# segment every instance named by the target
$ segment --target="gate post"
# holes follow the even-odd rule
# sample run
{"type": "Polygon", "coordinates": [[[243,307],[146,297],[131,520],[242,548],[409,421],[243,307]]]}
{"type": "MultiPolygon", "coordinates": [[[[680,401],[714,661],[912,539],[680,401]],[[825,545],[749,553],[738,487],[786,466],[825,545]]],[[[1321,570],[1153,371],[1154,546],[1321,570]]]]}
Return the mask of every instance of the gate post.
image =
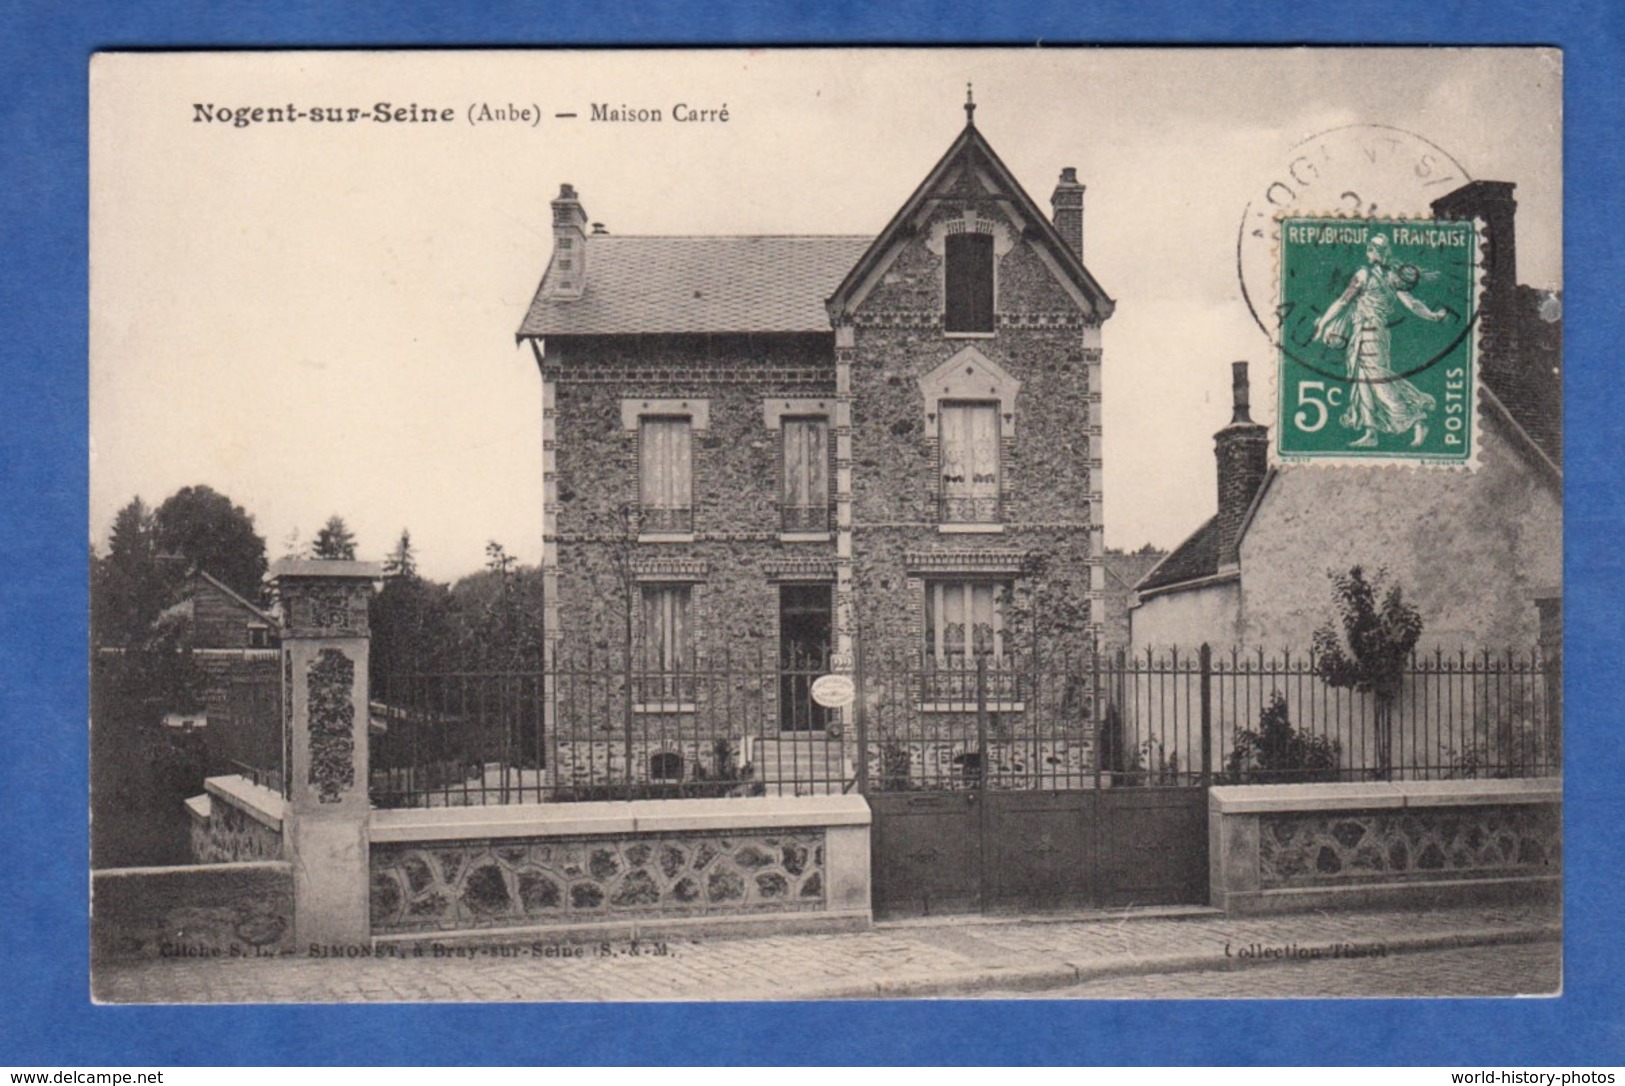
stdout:
{"type": "Polygon", "coordinates": [[[987,657],[979,652],[976,656],[976,718],[978,753],[977,760],[978,774],[977,781],[979,789],[985,791],[987,786],[988,744],[987,673],[987,657]]]}
{"type": "Polygon", "coordinates": [[[869,792],[869,742],[865,707],[864,666],[864,652],[862,642],[858,641],[853,647],[853,663],[855,695],[852,707],[855,729],[855,740],[858,754],[857,787],[859,794],[867,796],[869,792]]]}
{"type": "Polygon", "coordinates": [[[365,944],[369,938],[369,645],[368,606],[374,582],[384,576],[380,563],[286,559],[272,565],[271,584],[281,622],[284,748],[289,767],[285,849],[294,871],[296,944],[365,944]]]}
{"type": "MultiPolygon", "coordinates": [[[[1094,727],[1093,774],[1094,795],[1098,798],[1102,783],[1103,759],[1106,744],[1105,721],[1109,711],[1101,676],[1100,644],[1097,636],[1094,642],[1091,654],[1092,682],[1091,696],[1092,700],[1091,711],[1094,727]]],[[[1118,740],[1113,736],[1114,743],[1118,740]]]]}
{"type": "Polygon", "coordinates": [[[1210,787],[1212,780],[1212,737],[1211,722],[1212,653],[1210,644],[1205,642],[1200,646],[1199,655],[1200,677],[1200,711],[1202,763],[1201,770],[1201,785],[1205,788],[1210,787]]]}

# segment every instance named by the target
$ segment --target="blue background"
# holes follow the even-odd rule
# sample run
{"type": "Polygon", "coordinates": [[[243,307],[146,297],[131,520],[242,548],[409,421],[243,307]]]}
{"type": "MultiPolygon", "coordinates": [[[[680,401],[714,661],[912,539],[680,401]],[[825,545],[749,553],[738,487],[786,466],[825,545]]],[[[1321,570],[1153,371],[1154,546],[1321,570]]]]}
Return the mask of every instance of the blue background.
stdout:
{"type": "Polygon", "coordinates": [[[0,848],[0,937],[5,943],[0,1062],[16,1065],[283,1063],[1093,1063],[1587,1065],[1625,1062],[1620,960],[1621,758],[1622,490],[1617,368],[1622,341],[1621,195],[1622,8],[1609,0],[1561,3],[1367,2],[1359,5],[1238,2],[1117,4],[1088,11],[1076,0],[1025,3],[1019,14],[986,2],[940,14],[917,0],[831,4],[816,15],[760,3],[499,3],[477,12],[442,2],[374,6],[304,3],[279,12],[255,3],[56,4],[18,0],[0,7],[0,162],[1,401],[0,466],[6,489],[0,523],[0,848]],[[114,48],[854,43],[1506,43],[1559,45],[1566,50],[1567,666],[1568,696],[1566,995],[1554,1000],[1158,1003],[927,1002],[782,1005],[300,1007],[96,1008],[88,998],[86,789],[87,335],[87,65],[93,50],[114,48]]]}

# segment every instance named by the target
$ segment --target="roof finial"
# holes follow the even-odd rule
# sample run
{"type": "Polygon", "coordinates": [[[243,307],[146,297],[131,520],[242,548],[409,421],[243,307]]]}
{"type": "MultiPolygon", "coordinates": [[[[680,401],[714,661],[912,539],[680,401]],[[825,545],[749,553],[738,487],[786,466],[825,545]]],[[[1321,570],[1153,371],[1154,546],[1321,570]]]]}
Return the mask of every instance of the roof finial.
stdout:
{"type": "Polygon", "coordinates": [[[974,114],[976,107],[973,96],[972,84],[967,81],[967,89],[966,102],[964,107],[967,117],[967,127],[974,127],[974,114]]]}

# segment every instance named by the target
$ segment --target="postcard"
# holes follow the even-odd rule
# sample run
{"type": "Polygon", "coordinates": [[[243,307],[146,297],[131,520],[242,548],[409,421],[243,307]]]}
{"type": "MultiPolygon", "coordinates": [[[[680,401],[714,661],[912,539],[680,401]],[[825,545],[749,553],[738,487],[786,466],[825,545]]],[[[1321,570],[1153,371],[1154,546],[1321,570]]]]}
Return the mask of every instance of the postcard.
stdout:
{"type": "Polygon", "coordinates": [[[91,62],[90,375],[92,994],[108,1003],[726,1000],[1551,995],[1562,991],[1562,55],[1554,49],[797,49],[621,51],[102,53],[91,62]]]}

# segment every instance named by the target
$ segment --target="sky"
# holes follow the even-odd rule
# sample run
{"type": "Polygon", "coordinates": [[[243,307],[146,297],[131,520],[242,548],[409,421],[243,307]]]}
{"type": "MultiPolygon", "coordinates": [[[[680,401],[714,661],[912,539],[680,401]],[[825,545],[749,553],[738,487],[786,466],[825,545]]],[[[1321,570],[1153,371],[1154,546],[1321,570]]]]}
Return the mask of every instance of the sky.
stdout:
{"type": "Polygon", "coordinates": [[[1086,185],[1084,261],[1118,306],[1103,330],[1104,513],[1108,546],[1177,545],[1215,506],[1211,434],[1229,420],[1230,362],[1253,364],[1255,417],[1267,424],[1272,347],[1246,302],[1269,278],[1268,238],[1237,247],[1244,216],[1290,185],[1294,212],[1377,204],[1379,214],[1422,214],[1454,174],[1517,183],[1519,280],[1545,290],[1561,289],[1561,63],[1554,52],[1530,50],[1022,50],[155,54],[98,56],[91,76],[90,537],[101,550],[116,511],[137,495],[154,505],[185,485],[208,484],[248,509],[273,558],[311,540],[329,515],[344,516],[364,558],[382,558],[409,528],[425,575],[446,581],[481,568],[489,539],[531,564],[541,553],[541,386],[532,355],[513,338],[551,253],[549,200],[569,181],[592,219],[624,234],[877,234],[961,130],[966,82],[974,83],[977,126],[1043,209],[1064,165],[1086,185]],[[199,107],[371,108],[378,102],[453,110],[452,123],[234,124],[196,119],[199,107]],[[591,122],[592,104],[661,109],[663,123],[591,122]],[[533,120],[470,124],[470,106],[530,108],[533,120]],[[728,111],[728,122],[675,122],[675,104],[728,111]]]}

